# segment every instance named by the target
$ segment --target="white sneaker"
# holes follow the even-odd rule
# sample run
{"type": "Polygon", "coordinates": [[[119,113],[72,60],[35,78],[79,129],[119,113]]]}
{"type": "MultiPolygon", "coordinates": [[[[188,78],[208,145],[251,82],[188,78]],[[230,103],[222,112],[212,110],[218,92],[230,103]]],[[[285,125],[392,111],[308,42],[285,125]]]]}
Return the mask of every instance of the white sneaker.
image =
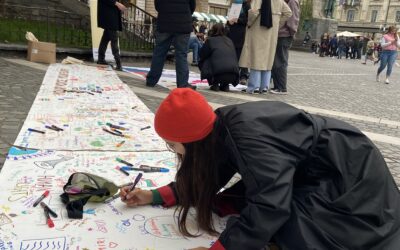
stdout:
{"type": "Polygon", "coordinates": [[[385,83],[387,84],[391,83],[389,81],[389,78],[386,78],[385,83]]]}
{"type": "Polygon", "coordinates": [[[376,75],[376,81],[379,82],[380,82],[380,80],[379,75],[376,75]]]}

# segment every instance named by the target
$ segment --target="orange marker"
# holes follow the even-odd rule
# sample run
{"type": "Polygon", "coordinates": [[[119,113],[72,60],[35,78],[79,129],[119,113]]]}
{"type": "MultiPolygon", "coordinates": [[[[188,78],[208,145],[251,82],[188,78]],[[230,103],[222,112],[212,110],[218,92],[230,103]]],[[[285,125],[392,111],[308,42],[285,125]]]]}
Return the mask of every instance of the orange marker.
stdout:
{"type": "Polygon", "coordinates": [[[122,141],[115,146],[117,147],[121,147],[125,142],[126,141],[122,141]]]}

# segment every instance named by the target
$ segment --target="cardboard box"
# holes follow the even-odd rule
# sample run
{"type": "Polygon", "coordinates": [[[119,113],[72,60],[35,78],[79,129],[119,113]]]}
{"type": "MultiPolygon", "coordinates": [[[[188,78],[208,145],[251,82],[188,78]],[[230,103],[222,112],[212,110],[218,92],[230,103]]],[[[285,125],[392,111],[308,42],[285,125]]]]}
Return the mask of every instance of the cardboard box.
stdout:
{"type": "Polygon", "coordinates": [[[52,43],[40,42],[34,42],[28,41],[28,53],[27,58],[29,61],[36,62],[49,63],[49,64],[57,62],[56,61],[56,44],[52,43]]]}

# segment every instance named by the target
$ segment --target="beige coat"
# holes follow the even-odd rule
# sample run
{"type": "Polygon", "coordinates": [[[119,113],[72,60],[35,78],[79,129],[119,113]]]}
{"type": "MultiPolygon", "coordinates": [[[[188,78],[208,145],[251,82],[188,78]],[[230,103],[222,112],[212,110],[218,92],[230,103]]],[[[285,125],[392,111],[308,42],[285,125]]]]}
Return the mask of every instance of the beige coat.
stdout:
{"type": "Polygon", "coordinates": [[[248,25],[252,26],[246,30],[245,40],[239,63],[240,67],[248,68],[258,70],[271,70],[273,65],[275,54],[280,24],[283,25],[286,20],[292,15],[292,13],[288,5],[282,0],[271,0],[271,4],[273,19],[273,28],[268,29],[264,26],[260,26],[260,21],[259,10],[261,7],[262,0],[252,0],[251,4],[251,8],[248,13],[248,25]]]}

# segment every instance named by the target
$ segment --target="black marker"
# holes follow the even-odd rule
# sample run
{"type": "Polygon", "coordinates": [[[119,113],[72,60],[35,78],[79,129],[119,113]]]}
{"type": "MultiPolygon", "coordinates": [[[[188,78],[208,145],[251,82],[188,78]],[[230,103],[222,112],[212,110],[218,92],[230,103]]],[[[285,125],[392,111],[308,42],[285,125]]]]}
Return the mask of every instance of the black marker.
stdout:
{"type": "Polygon", "coordinates": [[[151,126],[147,126],[142,128],[139,130],[143,130],[151,128],[151,126]]]}
{"type": "Polygon", "coordinates": [[[54,211],[47,206],[44,202],[40,202],[40,204],[42,208],[47,210],[52,217],[57,218],[58,216],[54,211]]]}
{"type": "Polygon", "coordinates": [[[43,131],[38,130],[30,128],[28,128],[28,131],[33,132],[44,134],[46,133],[43,131]]]}
{"type": "Polygon", "coordinates": [[[129,173],[127,172],[123,169],[119,167],[117,167],[117,169],[126,175],[129,176],[129,173]]]}
{"type": "Polygon", "coordinates": [[[56,129],[60,131],[65,131],[63,129],[58,127],[54,125],[51,125],[51,127],[56,129]]]}

